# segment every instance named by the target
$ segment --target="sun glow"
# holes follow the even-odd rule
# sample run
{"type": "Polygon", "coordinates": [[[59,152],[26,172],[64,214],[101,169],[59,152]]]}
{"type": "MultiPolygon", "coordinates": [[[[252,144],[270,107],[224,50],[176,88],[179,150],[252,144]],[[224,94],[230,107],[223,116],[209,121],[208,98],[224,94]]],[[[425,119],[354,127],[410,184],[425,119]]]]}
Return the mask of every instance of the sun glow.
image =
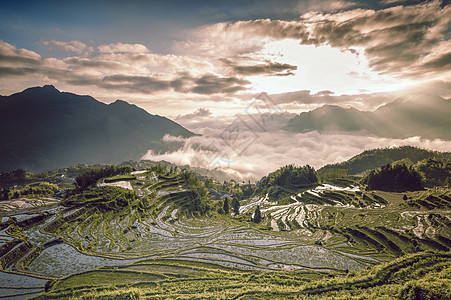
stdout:
{"type": "Polygon", "coordinates": [[[364,92],[382,92],[398,90],[407,87],[411,82],[380,75],[371,69],[364,53],[364,49],[355,47],[351,49],[342,50],[328,46],[301,45],[293,39],[278,40],[266,44],[259,54],[262,59],[298,66],[293,75],[283,76],[267,76],[261,75],[248,78],[252,83],[252,87],[257,91],[264,91],[270,93],[278,93],[305,90],[309,90],[313,93],[329,90],[338,95],[345,94],[356,94],[364,92]]]}

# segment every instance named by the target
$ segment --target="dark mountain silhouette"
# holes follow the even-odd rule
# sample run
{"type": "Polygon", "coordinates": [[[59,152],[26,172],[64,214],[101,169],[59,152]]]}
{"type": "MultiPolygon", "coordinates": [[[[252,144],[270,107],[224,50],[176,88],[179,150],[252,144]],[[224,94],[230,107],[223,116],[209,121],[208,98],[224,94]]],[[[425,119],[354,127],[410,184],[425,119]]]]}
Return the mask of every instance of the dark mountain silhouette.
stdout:
{"type": "Polygon", "coordinates": [[[422,95],[420,96],[399,98],[392,102],[380,107],[373,112],[364,111],[360,111],[354,108],[344,108],[337,106],[327,105],[309,112],[305,112],[291,119],[285,129],[289,131],[298,132],[303,132],[318,131],[323,133],[328,132],[338,132],[359,133],[391,138],[405,138],[414,136],[418,136],[431,139],[438,138],[446,140],[451,140],[451,100],[447,100],[437,96],[428,96],[422,95]]]}
{"type": "Polygon", "coordinates": [[[117,163],[128,160],[137,160],[150,149],[162,149],[161,138],[166,134],[188,137],[194,134],[176,123],[164,117],[149,114],[145,110],[121,100],[108,105],[98,101],[90,96],[84,96],[58,91],[54,86],[48,86],[31,88],[10,96],[0,96],[0,171],[5,171],[21,168],[31,171],[39,171],[68,166],[80,163],[117,163]]]}
{"type": "Polygon", "coordinates": [[[344,162],[335,164],[330,164],[323,167],[319,170],[336,169],[346,169],[348,174],[358,174],[369,170],[373,170],[385,165],[393,163],[393,162],[407,158],[414,164],[422,160],[430,158],[445,159],[451,159],[451,152],[437,152],[410,146],[400,146],[402,147],[377,149],[367,150],[355,156],[344,162]]]}

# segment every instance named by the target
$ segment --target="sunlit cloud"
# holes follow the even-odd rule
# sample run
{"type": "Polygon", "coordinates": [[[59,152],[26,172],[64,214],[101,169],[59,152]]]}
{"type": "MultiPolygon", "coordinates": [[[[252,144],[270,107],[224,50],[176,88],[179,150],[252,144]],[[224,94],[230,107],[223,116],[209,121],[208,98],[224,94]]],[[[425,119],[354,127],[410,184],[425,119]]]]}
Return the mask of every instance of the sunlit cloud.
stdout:
{"type": "Polygon", "coordinates": [[[90,52],[93,51],[93,47],[88,47],[88,45],[80,41],[75,40],[69,41],[64,41],[51,40],[47,41],[41,41],[40,43],[43,45],[47,46],[49,50],[53,50],[57,49],[62,50],[68,52],[72,52],[80,55],[86,52],[90,52]]]}
{"type": "Polygon", "coordinates": [[[145,45],[139,44],[126,44],[118,42],[117,43],[107,44],[98,46],[98,51],[101,53],[148,53],[149,51],[145,45]]]}
{"type": "MultiPolygon", "coordinates": [[[[450,19],[451,10],[449,6],[441,7],[439,2],[435,1],[426,3],[408,6],[396,6],[381,10],[358,9],[333,13],[313,12],[304,14],[298,21],[287,21],[266,19],[215,24],[201,29],[196,33],[197,41],[179,45],[188,48],[197,49],[209,56],[217,55],[221,53],[231,56],[260,54],[267,44],[279,40],[289,39],[304,45],[326,46],[355,53],[355,48],[361,48],[360,54],[365,56],[369,69],[379,74],[411,79],[417,79],[422,76],[419,70],[427,71],[424,76],[440,77],[443,73],[443,62],[447,61],[448,51],[444,50],[448,44],[445,37],[450,19]]],[[[336,66],[330,66],[329,70],[347,66],[339,60],[335,60],[336,66]]],[[[289,50],[293,47],[280,48],[280,55],[285,55],[284,48],[289,50]]],[[[297,66],[302,69],[302,64],[297,66]]]]}
{"type": "Polygon", "coordinates": [[[367,93],[396,91],[407,87],[425,79],[449,80],[450,43],[445,37],[451,16],[450,6],[443,6],[437,1],[405,6],[400,5],[378,10],[362,8],[356,1],[322,1],[317,4],[311,3],[307,5],[311,11],[303,14],[296,20],[283,20],[263,19],[216,23],[191,30],[184,40],[174,41],[173,54],[154,54],[148,46],[140,43],[124,43],[119,41],[97,45],[75,40],[66,41],[46,40],[39,42],[43,46],[79,55],[54,58],[44,66],[41,56],[36,52],[19,48],[2,41],[1,75],[6,78],[22,79],[25,83],[34,78],[60,83],[80,89],[84,86],[99,88],[98,95],[105,95],[112,90],[121,91],[124,98],[132,93],[152,94],[189,93],[209,95],[216,94],[238,94],[251,89],[256,92],[280,93],[307,90],[314,92],[329,90],[337,94],[359,94],[364,87],[367,93]]]}
{"type": "MultiPolygon", "coordinates": [[[[317,169],[327,164],[342,162],[363,151],[369,149],[409,145],[439,151],[448,151],[451,147],[451,141],[421,139],[417,137],[412,137],[405,139],[380,138],[371,136],[343,134],[321,134],[314,132],[293,134],[282,131],[261,132],[249,143],[249,136],[238,137],[233,142],[223,139],[223,130],[209,130],[209,135],[194,137],[184,140],[184,146],[179,150],[171,153],[157,154],[150,151],[142,158],[159,161],[164,160],[180,165],[189,165],[193,167],[221,170],[236,179],[243,181],[255,181],[283,165],[291,164],[302,165],[309,164],[317,169]],[[232,147],[243,145],[248,146],[242,152],[232,147]]],[[[168,142],[181,141],[181,139],[166,138],[168,142]]]]}
{"type": "Polygon", "coordinates": [[[222,59],[221,61],[231,68],[232,72],[239,75],[248,76],[264,75],[269,76],[290,76],[295,74],[294,71],[296,71],[298,67],[294,65],[292,65],[285,63],[281,63],[268,61],[263,63],[258,63],[254,64],[250,63],[246,64],[240,63],[238,64],[229,59],[222,59]]]}
{"type": "Polygon", "coordinates": [[[383,0],[379,2],[382,4],[385,5],[397,4],[404,3],[408,0],[383,0]]]}
{"type": "Polygon", "coordinates": [[[148,27],[148,19],[130,20],[134,33],[121,28],[124,24],[97,29],[89,38],[83,38],[79,24],[62,36],[51,30],[27,43],[10,37],[0,41],[0,94],[7,95],[35,85],[54,84],[59,90],[90,95],[106,103],[122,99],[146,109],[149,113],[167,116],[201,136],[196,136],[186,140],[167,136],[163,142],[178,142],[184,147],[176,152],[164,154],[148,153],[146,157],[205,167],[220,167],[238,178],[256,179],[284,164],[310,164],[316,167],[346,159],[368,148],[408,144],[436,150],[451,150],[450,142],[412,137],[405,139],[390,139],[359,135],[327,135],[314,132],[299,134],[281,130],[294,115],[328,105],[371,111],[406,94],[428,94],[451,98],[451,89],[449,24],[451,20],[451,6],[441,1],[422,1],[384,0],[373,2],[334,0],[287,1],[286,5],[264,1],[246,7],[249,15],[238,6],[222,13],[210,9],[188,12],[191,23],[182,18],[164,23],[163,17],[148,27]],[[237,137],[238,146],[231,147],[224,137],[237,122],[243,126],[244,134],[237,137]],[[270,110],[254,101],[263,92],[270,97],[270,110]]]}

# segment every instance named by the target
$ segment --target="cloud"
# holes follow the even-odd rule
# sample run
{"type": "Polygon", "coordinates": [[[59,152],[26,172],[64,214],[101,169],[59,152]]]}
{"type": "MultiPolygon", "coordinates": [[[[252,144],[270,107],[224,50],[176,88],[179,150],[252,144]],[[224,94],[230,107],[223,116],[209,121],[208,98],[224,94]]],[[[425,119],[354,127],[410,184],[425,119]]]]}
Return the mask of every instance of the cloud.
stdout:
{"type": "Polygon", "coordinates": [[[244,56],[248,54],[258,53],[269,39],[279,39],[290,38],[300,40],[307,40],[309,36],[307,25],[297,21],[291,21],[264,19],[243,21],[231,22],[224,22],[202,27],[192,32],[187,41],[179,41],[174,43],[175,50],[179,52],[191,55],[199,55],[209,59],[217,59],[218,57],[235,58],[244,56]]]}
{"type": "MultiPolygon", "coordinates": [[[[39,73],[40,66],[44,64],[45,60],[42,59],[40,55],[32,51],[26,49],[18,48],[10,44],[0,40],[0,77],[4,80],[11,79],[9,80],[17,81],[18,79],[35,77],[39,73]]],[[[5,82],[4,86],[10,85],[5,82]]]]}
{"type": "Polygon", "coordinates": [[[364,52],[369,61],[369,66],[380,73],[387,73],[404,77],[417,78],[422,75],[421,71],[428,71],[422,76],[439,75],[444,71],[439,67],[434,68],[426,63],[430,58],[441,53],[445,39],[445,34],[448,28],[448,23],[451,19],[451,7],[447,6],[441,9],[439,1],[409,6],[397,6],[378,11],[366,10],[349,11],[337,14],[317,14],[316,16],[306,15],[304,21],[314,20],[312,27],[312,34],[309,41],[317,45],[326,44],[343,49],[355,46],[364,47],[364,52]]]}
{"type": "Polygon", "coordinates": [[[162,139],[162,141],[169,143],[176,142],[183,142],[184,144],[185,140],[182,136],[174,136],[167,134],[165,134],[162,139]]]}
{"type": "Polygon", "coordinates": [[[118,42],[116,43],[106,44],[98,46],[97,50],[101,53],[148,53],[149,51],[145,45],[139,44],[126,44],[118,42]]]}
{"type": "Polygon", "coordinates": [[[262,75],[275,76],[285,76],[294,75],[293,71],[297,70],[297,66],[292,65],[284,63],[272,62],[266,62],[262,64],[242,65],[238,65],[234,63],[229,59],[222,59],[221,61],[225,63],[232,68],[234,74],[246,76],[262,75]]]}
{"type": "Polygon", "coordinates": [[[342,10],[351,8],[355,7],[359,5],[357,2],[345,1],[332,1],[327,7],[329,10],[334,11],[342,10]]]}
{"type": "Polygon", "coordinates": [[[92,48],[87,46],[85,43],[78,41],[74,40],[65,42],[63,41],[50,40],[48,41],[42,41],[39,43],[46,46],[50,49],[48,50],[58,49],[65,50],[63,51],[70,52],[80,54],[84,53],[86,51],[92,51],[92,48]]]}
{"type": "Polygon", "coordinates": [[[174,119],[179,120],[190,120],[194,119],[196,120],[199,118],[210,117],[212,116],[212,112],[208,109],[204,108],[199,108],[199,109],[192,113],[183,115],[179,115],[174,119]]]}
{"type": "Polygon", "coordinates": [[[165,91],[172,91],[205,95],[222,94],[233,94],[239,91],[246,89],[245,85],[249,84],[249,81],[234,77],[222,77],[218,75],[211,74],[196,77],[185,73],[177,76],[172,79],[167,79],[160,75],[138,75],[120,74],[106,75],[78,76],[71,75],[66,82],[75,85],[90,85],[99,87],[108,90],[116,90],[131,93],[135,93],[152,94],[165,91]]]}
{"type": "Polygon", "coordinates": [[[73,68],[79,68],[100,70],[119,71],[126,71],[124,70],[131,71],[135,69],[133,67],[126,64],[115,61],[107,60],[101,60],[85,58],[75,57],[71,57],[63,60],[73,68]]]}
{"type": "MultiPolygon", "coordinates": [[[[325,105],[338,105],[346,107],[351,106],[361,110],[373,110],[381,105],[389,102],[401,95],[401,93],[395,92],[372,93],[370,94],[366,93],[351,95],[336,95],[332,92],[327,90],[321,91],[315,94],[308,90],[302,90],[300,91],[269,95],[273,102],[280,107],[278,109],[287,109],[286,105],[291,105],[291,112],[297,108],[297,111],[307,111],[325,105]]],[[[409,93],[414,91],[405,90],[404,93],[409,93]]]]}
{"type": "MultiPolygon", "coordinates": [[[[291,164],[304,165],[308,164],[318,169],[327,164],[341,162],[368,149],[408,145],[439,151],[449,151],[451,147],[451,142],[438,139],[430,140],[414,136],[402,139],[383,138],[365,135],[363,132],[354,134],[346,133],[322,134],[318,132],[298,133],[287,132],[282,129],[294,115],[286,112],[274,112],[274,108],[268,107],[266,97],[258,105],[253,103],[246,109],[234,116],[224,117],[213,117],[208,110],[200,109],[191,114],[177,118],[181,124],[201,135],[185,139],[177,138],[167,139],[167,142],[184,142],[179,150],[170,153],[156,154],[150,151],[142,158],[159,161],[164,160],[177,164],[223,171],[239,181],[258,180],[265,175],[284,165],[291,164]],[[259,106],[253,110],[252,106],[259,106]]],[[[281,93],[280,97],[301,97],[305,96],[315,99],[330,97],[334,98],[328,90],[311,96],[309,90],[286,95],[281,93]]],[[[393,102],[394,94],[379,95],[360,95],[380,104],[388,99],[393,102]]],[[[279,106],[278,100],[285,101],[269,94],[273,106],[279,106]]],[[[442,88],[447,83],[439,82],[428,83],[442,88]]],[[[335,101],[346,101],[353,96],[340,97],[335,101]]]]}
{"type": "MultiPolygon", "coordinates": [[[[124,44],[120,43],[105,45],[103,51],[112,51],[110,53],[90,58],[70,57],[63,59],[50,58],[42,59],[37,53],[25,49],[21,49],[0,40],[0,76],[4,78],[21,77],[27,80],[32,76],[40,75],[41,77],[77,86],[92,86],[111,91],[119,91],[130,93],[152,94],[163,92],[171,92],[190,93],[203,95],[230,94],[245,90],[250,82],[239,77],[233,76],[225,76],[209,72],[202,72],[195,74],[186,71],[178,73],[177,63],[181,66],[186,63],[180,70],[196,65],[196,61],[188,58],[182,58],[172,55],[159,55],[147,53],[138,53],[138,51],[148,51],[137,44],[124,44]],[[166,68],[170,60],[175,67],[171,70],[164,72],[152,72],[149,67],[159,67],[166,68]],[[114,53],[120,51],[129,53],[114,53]]],[[[64,46],[61,43],[53,41],[52,45],[64,46]]],[[[198,64],[204,67],[208,64],[198,64]]]]}
{"type": "MultiPolygon", "coordinates": [[[[79,41],[60,41],[52,40],[40,42],[50,48],[64,50],[69,57],[61,58],[43,58],[35,52],[0,41],[0,76],[9,80],[3,92],[14,86],[26,87],[35,82],[71,85],[76,91],[85,93],[82,87],[104,98],[113,91],[122,98],[149,95],[164,95],[165,99],[180,97],[181,92],[186,97],[211,97],[211,103],[221,101],[220,97],[234,96],[237,101],[247,90],[271,88],[266,82],[272,81],[274,86],[293,91],[299,82],[299,89],[309,88],[316,91],[329,89],[339,94],[341,86],[350,86],[345,92],[355,92],[365,84],[369,90],[381,89],[395,82],[400,77],[417,81],[434,79],[449,80],[449,71],[451,41],[446,40],[451,14],[451,8],[436,1],[404,6],[399,5],[380,10],[362,9],[357,1],[311,1],[295,4],[293,9],[303,15],[295,20],[281,20],[261,19],[218,23],[201,27],[186,35],[186,41],[176,41],[173,49],[176,54],[153,54],[145,44],[106,43],[93,49],[90,45],[79,41]],[[343,61],[334,65],[334,61],[313,61],[311,66],[296,59],[298,49],[294,47],[282,48],[282,44],[274,46],[287,40],[298,47],[317,46],[335,47],[344,52],[349,51],[350,60],[359,63],[361,67],[344,65],[343,61]],[[307,8],[318,11],[305,13],[307,8]],[[347,75],[334,76],[342,73],[347,75]]],[[[295,97],[280,97],[283,110],[300,105],[315,105],[321,103],[351,103],[350,97],[338,98],[331,94],[303,95],[299,94],[295,97]]],[[[317,50],[304,49],[306,61],[317,50]]],[[[356,98],[367,99],[359,94],[356,98]]]]}
{"type": "Polygon", "coordinates": [[[411,94],[425,94],[436,95],[446,99],[450,99],[451,97],[451,81],[435,80],[437,81],[433,81],[425,82],[410,89],[409,92],[411,94]]]}
{"type": "Polygon", "coordinates": [[[211,63],[202,59],[196,59],[189,57],[170,54],[165,55],[150,53],[103,53],[93,58],[95,60],[116,62],[135,67],[137,71],[144,72],[185,72],[188,70],[192,73],[198,73],[211,71],[214,69],[211,63]]]}
{"type": "MultiPolygon", "coordinates": [[[[442,7],[440,1],[435,1],[406,6],[399,5],[380,10],[363,9],[359,8],[343,11],[329,13],[319,12],[310,12],[303,15],[299,20],[291,21],[264,19],[223,23],[219,23],[199,29],[197,33],[198,41],[188,46],[210,55],[218,55],[222,53],[229,57],[237,57],[254,53],[258,53],[269,40],[293,39],[304,45],[327,45],[344,50],[348,50],[357,47],[363,48],[371,68],[381,74],[389,74],[401,77],[416,79],[442,75],[445,71],[441,62],[448,62],[449,58],[445,54],[450,45],[445,36],[448,30],[451,19],[451,5],[442,7]]],[[[335,6],[340,8],[340,1],[329,3],[335,6]]],[[[351,7],[343,5],[343,9],[351,7]]]]}
{"type": "Polygon", "coordinates": [[[7,64],[11,66],[32,65],[38,65],[42,59],[40,55],[32,51],[25,49],[16,47],[10,44],[0,40],[0,64],[7,64]]]}
{"type": "Polygon", "coordinates": [[[130,75],[116,74],[103,77],[101,81],[98,84],[98,86],[108,89],[116,89],[134,93],[138,92],[145,93],[151,93],[168,90],[170,87],[168,81],[158,79],[151,76],[136,76],[130,75]]]}
{"type": "Polygon", "coordinates": [[[400,3],[404,3],[408,0],[384,0],[380,1],[380,4],[384,5],[388,5],[400,3]]]}
{"type": "Polygon", "coordinates": [[[4,67],[0,67],[0,78],[14,77],[17,76],[24,76],[33,74],[37,73],[37,70],[33,68],[18,68],[4,67]]]}
{"type": "Polygon", "coordinates": [[[368,149],[406,145],[410,145],[440,151],[449,151],[451,147],[451,141],[433,140],[425,140],[415,137],[404,139],[390,139],[355,135],[333,134],[324,135],[317,132],[303,133],[289,133],[282,131],[259,132],[254,135],[241,132],[236,136],[224,134],[224,130],[210,131],[211,136],[198,136],[186,139],[183,147],[179,150],[171,153],[157,154],[150,151],[142,158],[159,161],[163,160],[182,165],[222,170],[237,180],[244,181],[250,180],[255,181],[282,166],[289,164],[304,165],[309,164],[317,169],[327,164],[341,162],[368,149]]]}
{"type": "Polygon", "coordinates": [[[246,80],[235,77],[222,77],[212,74],[207,74],[195,79],[194,80],[194,86],[190,90],[191,92],[199,94],[214,94],[218,93],[231,94],[247,89],[244,86],[250,84],[250,82],[246,80]]]}

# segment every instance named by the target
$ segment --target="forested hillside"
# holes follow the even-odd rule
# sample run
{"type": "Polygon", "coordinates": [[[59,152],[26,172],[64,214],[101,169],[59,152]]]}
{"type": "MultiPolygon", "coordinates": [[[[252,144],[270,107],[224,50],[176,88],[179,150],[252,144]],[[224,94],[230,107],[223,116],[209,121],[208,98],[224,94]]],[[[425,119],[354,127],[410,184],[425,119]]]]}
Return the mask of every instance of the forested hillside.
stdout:
{"type": "Polygon", "coordinates": [[[430,158],[445,159],[451,159],[451,152],[440,152],[423,149],[410,146],[400,146],[402,147],[390,148],[384,148],[367,150],[362,153],[355,156],[344,162],[335,164],[330,164],[320,168],[320,170],[335,169],[342,169],[346,170],[348,174],[352,175],[361,173],[378,168],[384,165],[390,164],[396,161],[408,158],[414,164],[421,160],[430,158]]]}

